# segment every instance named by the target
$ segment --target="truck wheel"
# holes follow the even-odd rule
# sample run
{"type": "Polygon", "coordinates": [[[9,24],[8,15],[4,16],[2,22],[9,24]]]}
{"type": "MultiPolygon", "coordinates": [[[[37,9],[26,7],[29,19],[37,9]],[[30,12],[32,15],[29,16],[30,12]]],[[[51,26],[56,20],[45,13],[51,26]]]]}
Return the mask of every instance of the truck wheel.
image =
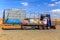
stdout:
{"type": "Polygon", "coordinates": [[[56,27],[55,26],[51,26],[51,29],[56,29],[56,27]]]}
{"type": "Polygon", "coordinates": [[[43,25],[42,29],[45,30],[44,26],[43,25]]]}
{"type": "Polygon", "coordinates": [[[39,26],[35,26],[35,29],[39,29],[39,26]]]}
{"type": "Polygon", "coordinates": [[[53,28],[54,29],[56,29],[55,25],[53,28]]]}
{"type": "Polygon", "coordinates": [[[47,24],[46,27],[47,31],[49,29],[47,24]]]}

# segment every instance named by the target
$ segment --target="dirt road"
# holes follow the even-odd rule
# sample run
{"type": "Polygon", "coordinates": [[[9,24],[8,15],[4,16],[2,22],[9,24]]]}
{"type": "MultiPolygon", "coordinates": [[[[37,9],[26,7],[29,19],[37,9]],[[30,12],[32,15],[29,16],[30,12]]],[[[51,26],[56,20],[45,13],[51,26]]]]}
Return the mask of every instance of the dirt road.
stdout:
{"type": "Polygon", "coordinates": [[[0,40],[60,40],[60,26],[59,25],[55,26],[58,28],[55,30],[52,29],[48,30],[4,30],[0,29],[0,40]]]}

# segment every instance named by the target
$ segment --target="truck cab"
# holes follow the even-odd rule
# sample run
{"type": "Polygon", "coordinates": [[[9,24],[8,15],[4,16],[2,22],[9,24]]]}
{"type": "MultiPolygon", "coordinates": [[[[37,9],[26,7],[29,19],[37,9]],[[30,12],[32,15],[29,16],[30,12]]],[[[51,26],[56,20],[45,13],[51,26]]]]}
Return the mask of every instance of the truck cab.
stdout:
{"type": "MultiPolygon", "coordinates": [[[[50,14],[41,14],[40,19],[40,20],[44,21],[42,20],[47,17],[47,23],[45,24],[47,29],[49,28],[52,29],[56,29],[55,24],[53,25],[52,21],[51,20],[50,14]]],[[[43,25],[44,27],[44,24],[43,25]]]]}

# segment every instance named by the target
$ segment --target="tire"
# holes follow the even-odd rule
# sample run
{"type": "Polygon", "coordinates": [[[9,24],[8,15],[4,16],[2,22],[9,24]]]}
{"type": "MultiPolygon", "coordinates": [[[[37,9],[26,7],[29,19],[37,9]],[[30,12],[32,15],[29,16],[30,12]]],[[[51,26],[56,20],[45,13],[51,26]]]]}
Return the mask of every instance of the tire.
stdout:
{"type": "Polygon", "coordinates": [[[55,26],[51,26],[51,29],[56,29],[56,27],[55,26]]]}

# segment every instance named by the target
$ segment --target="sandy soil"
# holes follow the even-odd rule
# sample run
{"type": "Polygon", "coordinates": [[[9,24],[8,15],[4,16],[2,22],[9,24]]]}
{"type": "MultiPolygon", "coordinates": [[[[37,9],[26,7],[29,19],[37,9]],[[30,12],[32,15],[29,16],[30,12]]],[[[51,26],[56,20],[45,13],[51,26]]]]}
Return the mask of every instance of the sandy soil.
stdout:
{"type": "Polygon", "coordinates": [[[52,29],[48,30],[2,30],[0,27],[0,40],[60,40],[60,26],[59,25],[55,26],[58,28],[55,30],[52,29]]]}

